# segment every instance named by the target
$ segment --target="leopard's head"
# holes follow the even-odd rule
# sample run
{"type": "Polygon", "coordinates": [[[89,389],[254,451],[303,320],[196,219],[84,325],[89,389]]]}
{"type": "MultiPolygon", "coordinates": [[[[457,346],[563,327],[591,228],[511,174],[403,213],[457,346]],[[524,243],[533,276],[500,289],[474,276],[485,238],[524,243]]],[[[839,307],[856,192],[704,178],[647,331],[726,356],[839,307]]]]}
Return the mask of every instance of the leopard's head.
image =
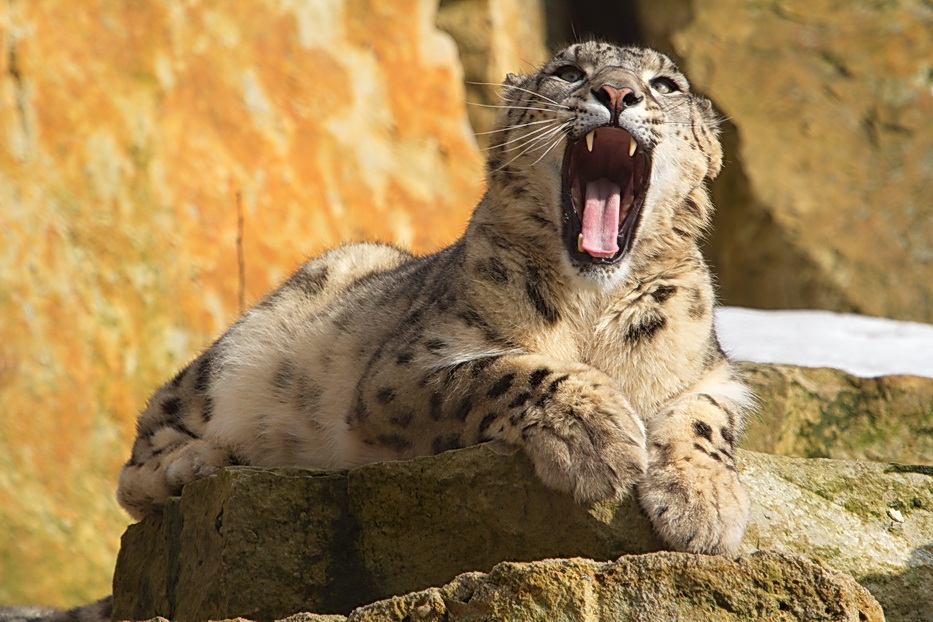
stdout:
{"type": "Polygon", "coordinates": [[[705,191],[705,180],[714,178],[720,170],[722,159],[717,120],[709,100],[691,93],[688,81],[668,57],[652,50],[620,47],[605,43],[589,42],[572,45],[556,54],[539,72],[528,76],[509,75],[503,86],[504,108],[492,137],[487,173],[491,185],[513,184],[516,179],[534,183],[540,195],[557,199],[540,202],[541,215],[559,226],[568,265],[576,274],[600,281],[617,278],[641,251],[672,235],[698,238],[710,221],[712,208],[705,191]]]}

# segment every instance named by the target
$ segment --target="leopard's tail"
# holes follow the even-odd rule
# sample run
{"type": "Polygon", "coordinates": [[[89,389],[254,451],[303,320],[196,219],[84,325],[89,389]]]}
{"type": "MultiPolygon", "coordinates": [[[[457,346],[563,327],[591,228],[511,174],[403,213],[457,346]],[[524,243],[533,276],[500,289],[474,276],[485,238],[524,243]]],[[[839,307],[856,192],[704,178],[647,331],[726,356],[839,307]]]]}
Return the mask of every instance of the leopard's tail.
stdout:
{"type": "Polygon", "coordinates": [[[0,622],[109,622],[111,618],[113,605],[113,596],[107,596],[99,601],[67,610],[61,610],[36,606],[18,606],[0,607],[0,622]]]}

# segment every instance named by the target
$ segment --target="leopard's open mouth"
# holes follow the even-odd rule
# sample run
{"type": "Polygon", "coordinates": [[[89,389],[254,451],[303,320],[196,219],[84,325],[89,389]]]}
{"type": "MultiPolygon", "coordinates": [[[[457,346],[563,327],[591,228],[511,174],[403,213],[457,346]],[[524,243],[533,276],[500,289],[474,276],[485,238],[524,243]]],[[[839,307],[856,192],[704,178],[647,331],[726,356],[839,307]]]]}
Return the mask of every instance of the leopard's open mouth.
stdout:
{"type": "Polygon", "coordinates": [[[565,152],[562,170],[562,197],[565,243],[572,259],[583,262],[611,264],[620,260],[631,248],[647,190],[650,173],[650,158],[629,133],[621,128],[605,126],[593,130],[583,139],[570,143],[565,152]]]}

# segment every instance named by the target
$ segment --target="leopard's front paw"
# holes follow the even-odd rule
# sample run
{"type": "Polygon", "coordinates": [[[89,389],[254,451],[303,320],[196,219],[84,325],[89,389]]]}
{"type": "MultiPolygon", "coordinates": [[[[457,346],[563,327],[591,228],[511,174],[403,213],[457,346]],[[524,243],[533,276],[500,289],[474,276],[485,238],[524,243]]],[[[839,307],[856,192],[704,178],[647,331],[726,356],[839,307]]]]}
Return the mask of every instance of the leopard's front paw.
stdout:
{"type": "Polygon", "coordinates": [[[706,468],[686,462],[652,460],[647,476],[638,484],[638,496],[642,507],[660,538],[675,550],[712,554],[735,554],[739,547],[748,521],[749,500],[736,471],[717,463],[706,468]]]}
{"type": "Polygon", "coordinates": [[[644,426],[621,396],[604,386],[602,392],[587,386],[590,391],[566,395],[566,400],[549,404],[546,412],[535,421],[524,426],[521,431],[521,445],[534,464],[538,477],[549,487],[571,493],[577,501],[583,503],[628,494],[632,486],[643,478],[647,463],[644,426]]]}

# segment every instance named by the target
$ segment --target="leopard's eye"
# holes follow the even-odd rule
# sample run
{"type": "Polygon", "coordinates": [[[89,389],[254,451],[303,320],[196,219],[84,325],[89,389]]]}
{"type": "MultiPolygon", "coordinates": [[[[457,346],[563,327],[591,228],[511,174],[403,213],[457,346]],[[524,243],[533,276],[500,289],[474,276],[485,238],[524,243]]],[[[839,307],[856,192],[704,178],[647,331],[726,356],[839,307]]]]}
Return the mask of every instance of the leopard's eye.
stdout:
{"type": "Polygon", "coordinates": [[[661,94],[668,94],[680,91],[680,87],[670,78],[662,76],[654,79],[651,81],[651,85],[654,90],[661,94]]]}
{"type": "Polygon", "coordinates": [[[581,81],[584,77],[583,71],[577,67],[572,65],[567,65],[556,70],[553,75],[554,75],[560,79],[569,83],[575,83],[581,81]]]}

